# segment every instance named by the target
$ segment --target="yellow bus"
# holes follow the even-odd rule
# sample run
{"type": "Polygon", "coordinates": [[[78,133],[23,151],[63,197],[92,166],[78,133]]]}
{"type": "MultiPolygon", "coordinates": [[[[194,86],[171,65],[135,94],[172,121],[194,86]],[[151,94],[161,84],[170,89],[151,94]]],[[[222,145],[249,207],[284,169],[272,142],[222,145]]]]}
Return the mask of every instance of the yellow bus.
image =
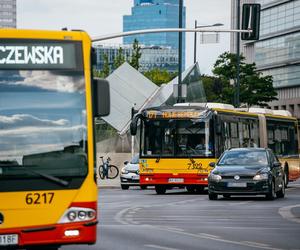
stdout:
{"type": "Polygon", "coordinates": [[[95,156],[93,118],[97,116],[103,116],[109,114],[109,87],[107,82],[103,80],[92,80],[92,58],[91,40],[85,32],[77,31],[41,31],[6,29],[0,29],[0,36],[0,220],[0,248],[45,249],[56,249],[65,244],[92,244],[96,242],[97,214],[97,186],[94,172],[95,156]]]}
{"type": "Polygon", "coordinates": [[[300,175],[299,150],[299,143],[297,127],[297,120],[285,111],[275,111],[257,108],[251,108],[247,110],[235,109],[232,105],[213,103],[201,104],[183,103],[176,104],[172,107],[162,107],[145,109],[133,117],[131,124],[131,134],[135,136],[139,123],[140,125],[140,186],[154,186],[157,194],[164,194],[167,189],[174,187],[184,187],[190,192],[202,192],[208,183],[207,177],[212,168],[208,163],[213,162],[227,149],[235,147],[269,147],[276,153],[282,163],[285,174],[285,186],[290,181],[296,180],[300,175]]]}

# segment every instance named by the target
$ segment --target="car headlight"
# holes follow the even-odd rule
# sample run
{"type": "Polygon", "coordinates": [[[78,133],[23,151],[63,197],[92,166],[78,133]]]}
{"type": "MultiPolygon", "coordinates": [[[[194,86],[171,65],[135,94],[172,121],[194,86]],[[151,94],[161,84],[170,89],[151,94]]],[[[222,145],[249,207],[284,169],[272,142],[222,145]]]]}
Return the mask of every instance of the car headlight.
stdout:
{"type": "Polygon", "coordinates": [[[124,174],[128,174],[129,172],[124,166],[121,170],[121,173],[124,174]]]}
{"type": "Polygon", "coordinates": [[[222,180],[222,177],[219,175],[217,175],[212,173],[209,175],[209,179],[212,181],[218,182],[222,180]]]}
{"type": "Polygon", "coordinates": [[[269,177],[267,173],[261,173],[263,174],[258,174],[253,177],[253,180],[258,181],[264,180],[268,180],[269,177]]]}

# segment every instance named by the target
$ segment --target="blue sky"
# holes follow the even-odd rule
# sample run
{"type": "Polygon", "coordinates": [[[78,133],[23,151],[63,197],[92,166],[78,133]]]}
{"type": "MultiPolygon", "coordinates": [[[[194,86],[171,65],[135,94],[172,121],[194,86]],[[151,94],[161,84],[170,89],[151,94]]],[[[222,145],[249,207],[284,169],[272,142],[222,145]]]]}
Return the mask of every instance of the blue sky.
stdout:
{"type": "MultiPolygon", "coordinates": [[[[49,29],[53,30],[67,27],[70,29],[82,29],[88,32],[92,36],[99,36],[113,33],[122,32],[122,16],[130,13],[133,4],[133,0],[75,0],[45,0],[41,1],[31,0],[18,0],[17,5],[17,24],[18,28],[29,29],[49,29]]],[[[187,19],[186,26],[190,28],[194,27],[195,20],[197,20],[199,25],[204,25],[218,23],[224,23],[224,28],[230,28],[230,6],[231,0],[185,0],[184,3],[187,9],[187,19]]],[[[220,34],[221,40],[219,44],[198,44],[197,48],[198,52],[198,57],[201,73],[211,74],[211,69],[217,57],[225,51],[229,51],[230,44],[229,41],[229,34],[220,34]]],[[[194,34],[187,34],[186,49],[186,67],[189,67],[193,62],[193,48],[194,34]]],[[[116,44],[121,43],[122,39],[108,40],[107,43],[111,43],[116,44]]]]}

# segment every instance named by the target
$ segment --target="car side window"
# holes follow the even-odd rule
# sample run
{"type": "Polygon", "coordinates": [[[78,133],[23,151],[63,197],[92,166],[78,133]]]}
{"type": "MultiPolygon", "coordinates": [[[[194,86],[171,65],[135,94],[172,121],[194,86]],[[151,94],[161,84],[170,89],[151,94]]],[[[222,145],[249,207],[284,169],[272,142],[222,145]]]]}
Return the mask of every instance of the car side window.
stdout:
{"type": "Polygon", "coordinates": [[[270,163],[273,164],[275,162],[279,162],[279,161],[276,155],[271,151],[269,151],[270,159],[270,163]]]}

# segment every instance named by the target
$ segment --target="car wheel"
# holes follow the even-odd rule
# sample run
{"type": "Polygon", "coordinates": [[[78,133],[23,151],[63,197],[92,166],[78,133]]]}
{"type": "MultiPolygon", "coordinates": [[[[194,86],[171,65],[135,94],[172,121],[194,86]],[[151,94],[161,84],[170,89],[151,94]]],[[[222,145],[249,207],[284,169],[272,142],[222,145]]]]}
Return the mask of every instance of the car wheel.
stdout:
{"type": "Polygon", "coordinates": [[[228,199],[232,196],[230,194],[223,194],[223,197],[228,199]]]}
{"type": "Polygon", "coordinates": [[[284,183],[286,189],[288,186],[289,180],[289,176],[288,167],[286,167],[284,171],[284,183]]]}
{"type": "Polygon", "coordinates": [[[143,185],[142,185],[139,187],[143,190],[147,189],[147,186],[143,185]]]}
{"type": "Polygon", "coordinates": [[[213,193],[212,193],[207,194],[209,195],[209,200],[217,200],[218,199],[218,195],[213,193]]]}
{"type": "Polygon", "coordinates": [[[167,193],[166,192],[166,187],[164,186],[156,185],[155,188],[156,193],[160,195],[163,194],[167,193]]]}
{"type": "Polygon", "coordinates": [[[275,192],[275,184],[273,180],[270,186],[268,194],[266,194],[266,199],[269,200],[274,200],[276,195],[275,192]]]}
{"type": "Polygon", "coordinates": [[[276,191],[276,197],[279,198],[284,198],[285,194],[285,183],[283,179],[281,186],[282,185],[281,191],[280,189],[277,193],[276,191]]]}
{"type": "Polygon", "coordinates": [[[128,190],[129,189],[129,185],[121,185],[121,189],[124,190],[128,190]]]}

